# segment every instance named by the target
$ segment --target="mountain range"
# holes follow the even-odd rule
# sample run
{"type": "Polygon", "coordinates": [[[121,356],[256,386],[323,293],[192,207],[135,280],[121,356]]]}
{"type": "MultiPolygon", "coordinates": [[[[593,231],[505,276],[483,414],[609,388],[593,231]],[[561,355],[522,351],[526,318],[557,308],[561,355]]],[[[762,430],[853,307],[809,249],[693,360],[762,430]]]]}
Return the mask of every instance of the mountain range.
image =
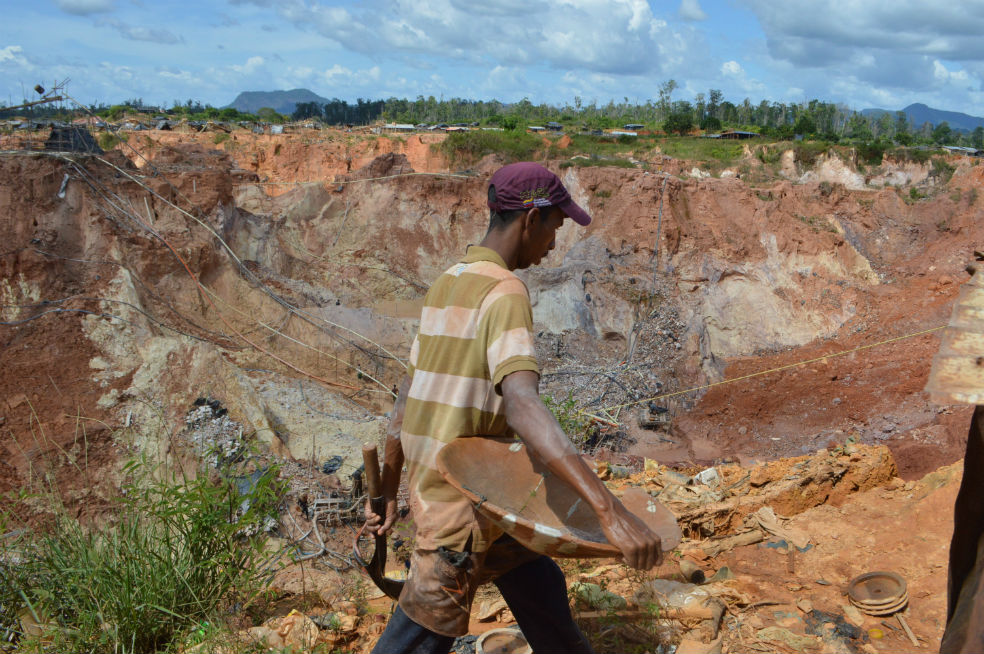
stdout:
{"type": "MultiPolygon", "coordinates": [[[[921,103],[914,103],[901,110],[906,114],[910,124],[913,128],[917,128],[929,121],[934,127],[945,121],[952,129],[971,131],[980,126],[984,126],[984,118],[958,112],[947,111],[933,108],[921,103]]],[[[897,111],[873,108],[861,110],[862,115],[877,118],[886,113],[894,116],[897,111]]]]}
{"type": "Polygon", "coordinates": [[[321,104],[331,102],[326,98],[322,97],[307,89],[295,89],[284,91],[255,91],[241,92],[229,106],[243,112],[255,113],[260,109],[266,107],[272,108],[279,113],[289,115],[293,113],[298,103],[315,102],[321,104]]]}

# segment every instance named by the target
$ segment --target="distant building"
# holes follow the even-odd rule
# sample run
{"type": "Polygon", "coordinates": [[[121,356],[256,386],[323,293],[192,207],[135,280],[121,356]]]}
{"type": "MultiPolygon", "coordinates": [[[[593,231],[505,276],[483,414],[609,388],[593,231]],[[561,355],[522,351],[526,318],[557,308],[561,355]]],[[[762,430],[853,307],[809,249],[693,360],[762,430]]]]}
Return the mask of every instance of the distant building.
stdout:
{"type": "Polygon", "coordinates": [[[546,128],[542,126],[530,126],[529,125],[528,130],[532,132],[541,132],[545,131],[546,128]]]}
{"type": "Polygon", "coordinates": [[[411,124],[383,124],[383,130],[394,132],[410,132],[416,129],[415,125],[411,124]]]}
{"type": "Polygon", "coordinates": [[[638,136],[637,132],[629,131],[617,130],[613,130],[610,134],[614,136],[621,136],[636,137],[638,136]]]}
{"type": "Polygon", "coordinates": [[[560,123],[553,121],[546,123],[546,128],[553,131],[562,131],[563,127],[560,123]]]}
{"type": "Polygon", "coordinates": [[[622,127],[626,130],[633,131],[637,131],[645,128],[645,124],[636,124],[626,124],[622,127]]]}
{"type": "Polygon", "coordinates": [[[728,130],[720,134],[718,138],[727,139],[747,139],[761,136],[758,133],[746,131],[734,130],[728,130]]]}
{"type": "Polygon", "coordinates": [[[943,149],[956,154],[962,154],[962,155],[979,157],[984,156],[984,151],[973,147],[957,146],[943,146],[943,149]]]}

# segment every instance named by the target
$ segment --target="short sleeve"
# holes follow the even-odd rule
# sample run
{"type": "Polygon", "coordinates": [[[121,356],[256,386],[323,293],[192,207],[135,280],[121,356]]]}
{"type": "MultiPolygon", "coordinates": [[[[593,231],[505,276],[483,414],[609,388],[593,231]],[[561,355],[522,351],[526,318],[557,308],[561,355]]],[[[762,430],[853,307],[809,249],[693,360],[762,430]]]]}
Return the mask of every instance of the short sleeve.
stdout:
{"type": "Polygon", "coordinates": [[[412,380],[418,363],[419,351],[420,347],[419,340],[419,334],[414,339],[411,346],[407,369],[406,372],[407,376],[412,380]]]}
{"type": "Polygon", "coordinates": [[[484,336],[488,368],[496,393],[501,395],[501,381],[510,374],[522,370],[528,370],[540,374],[536,357],[533,333],[532,311],[526,286],[517,278],[501,281],[494,291],[490,293],[482,307],[479,328],[479,333],[484,336]]]}

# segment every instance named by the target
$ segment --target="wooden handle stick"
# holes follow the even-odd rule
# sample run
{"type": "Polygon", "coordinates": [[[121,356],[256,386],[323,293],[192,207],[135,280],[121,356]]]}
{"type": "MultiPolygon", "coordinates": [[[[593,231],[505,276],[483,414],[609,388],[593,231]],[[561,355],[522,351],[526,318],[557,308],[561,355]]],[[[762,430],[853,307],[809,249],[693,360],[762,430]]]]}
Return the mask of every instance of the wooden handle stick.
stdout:
{"type": "Polygon", "coordinates": [[[365,445],[362,450],[365,467],[365,474],[369,499],[381,497],[382,493],[381,484],[380,472],[377,449],[376,445],[365,445]]]}

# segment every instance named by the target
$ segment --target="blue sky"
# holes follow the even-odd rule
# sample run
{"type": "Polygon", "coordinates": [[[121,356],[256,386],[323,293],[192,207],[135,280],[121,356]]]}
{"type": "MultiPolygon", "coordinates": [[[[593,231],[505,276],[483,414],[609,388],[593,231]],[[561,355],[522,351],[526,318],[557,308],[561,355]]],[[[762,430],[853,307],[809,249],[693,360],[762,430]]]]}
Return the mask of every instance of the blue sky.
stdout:
{"type": "Polygon", "coordinates": [[[984,116],[984,0],[593,0],[366,0],[358,2],[327,0],[0,0],[0,103],[18,103],[36,84],[71,78],[67,91],[80,102],[115,102],[138,97],[148,103],[168,105],[191,98],[222,107],[241,91],[307,88],[323,96],[343,99],[429,96],[562,103],[656,99],[660,83],[672,78],[679,83],[673,99],[689,99],[711,88],[721,89],[728,100],[801,102],[814,98],[843,103],[853,108],[901,108],[913,102],[984,116]]]}

